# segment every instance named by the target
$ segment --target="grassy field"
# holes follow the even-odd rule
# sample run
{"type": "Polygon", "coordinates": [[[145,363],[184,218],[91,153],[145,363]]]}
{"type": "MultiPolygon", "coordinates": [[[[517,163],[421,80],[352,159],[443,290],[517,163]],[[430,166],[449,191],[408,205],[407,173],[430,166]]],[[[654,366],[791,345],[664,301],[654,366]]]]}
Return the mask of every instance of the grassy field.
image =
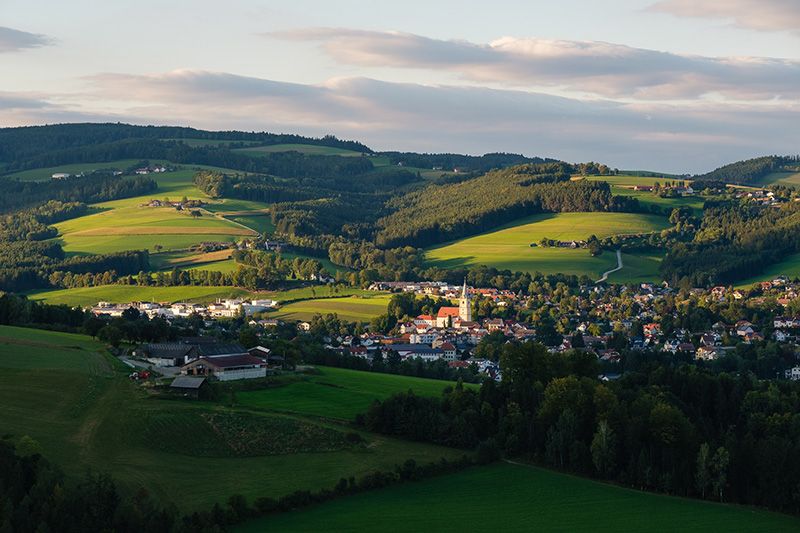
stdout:
{"type": "MultiPolygon", "coordinates": [[[[537,243],[543,238],[562,240],[585,239],[593,234],[600,238],[621,234],[628,234],[661,230],[668,226],[666,219],[660,216],[625,213],[561,213],[535,215],[512,223],[493,231],[428,250],[426,257],[430,264],[446,268],[451,268],[481,264],[514,271],[575,274],[598,277],[604,272],[617,266],[614,254],[606,253],[593,258],[586,249],[570,249],[531,247],[530,243],[537,243]]],[[[638,262],[640,269],[635,276],[655,275],[645,262],[638,262]]]]}
{"type": "MultiPolygon", "coordinates": [[[[76,175],[82,172],[86,173],[101,169],[107,169],[124,170],[138,164],[141,161],[137,159],[128,159],[109,162],[85,163],[70,164],[44,168],[35,169],[16,172],[2,176],[2,178],[13,179],[18,179],[24,181],[46,181],[51,179],[52,174],[59,173],[67,173],[76,175]]],[[[159,164],[163,164],[163,161],[150,160],[151,165],[159,164]]]]}
{"type": "Polygon", "coordinates": [[[85,337],[0,326],[0,433],[17,438],[27,434],[40,443],[45,456],[62,466],[70,476],[82,476],[86,470],[109,473],[128,495],[144,487],[161,504],[174,503],[182,510],[194,510],[224,501],[232,494],[244,494],[250,501],[260,496],[277,497],[299,489],[315,490],[331,487],[342,477],[361,476],[375,470],[390,470],[409,457],[419,462],[437,461],[442,457],[454,458],[459,453],[448,449],[365,434],[365,445],[348,444],[343,435],[352,429],[331,422],[321,423],[302,417],[236,409],[203,402],[165,400],[152,397],[140,386],[131,381],[99,344],[85,337]]]}
{"type": "MultiPolygon", "coordinates": [[[[622,255],[623,265],[623,269],[609,275],[608,280],[609,283],[632,283],[651,282],[659,280],[658,269],[664,256],[653,253],[635,252],[637,253],[627,253],[622,255]]],[[[604,252],[606,254],[613,257],[612,252],[604,252]]]]}
{"type": "Polygon", "coordinates": [[[635,191],[633,188],[637,185],[642,185],[651,186],[657,183],[663,184],[667,181],[680,181],[670,178],[659,178],[629,175],[619,175],[617,176],[587,176],[585,179],[608,182],[611,186],[611,190],[613,195],[632,197],[638,199],[640,203],[647,205],[655,205],[661,208],[690,207],[698,214],[702,211],[705,199],[700,196],[694,196],[674,198],[662,198],[648,191],[635,191]]]}
{"type": "Polygon", "coordinates": [[[336,313],[341,320],[362,322],[368,321],[377,316],[386,312],[390,295],[372,293],[368,296],[351,296],[339,298],[313,299],[292,303],[283,306],[277,311],[270,313],[270,318],[279,318],[285,320],[309,320],[317,313],[324,315],[330,313],[336,313]]]}
{"type": "Polygon", "coordinates": [[[348,497],[313,507],[254,521],[237,528],[238,532],[281,531],[389,532],[398,530],[419,532],[472,531],[564,531],[604,531],[693,532],[722,531],[730,532],[799,531],[800,522],[797,518],[759,510],[639,492],[528,466],[502,463],[483,467],[476,467],[457,473],[348,497]]]}
{"type": "Polygon", "coordinates": [[[800,172],[784,171],[786,172],[775,172],[768,175],[759,181],[757,185],[764,186],[774,185],[795,186],[793,187],[800,186],[800,172]]]}
{"type": "Polygon", "coordinates": [[[791,278],[800,277],[800,254],[793,254],[783,261],[766,267],[762,274],[753,277],[736,283],[736,287],[747,287],[759,282],[771,280],[778,276],[783,275],[791,278]]]}
{"type": "Polygon", "coordinates": [[[383,399],[400,392],[405,392],[410,389],[420,396],[439,397],[446,386],[452,386],[452,383],[437,380],[326,367],[319,367],[320,374],[307,376],[278,387],[254,391],[238,392],[236,398],[241,405],[251,408],[290,412],[329,418],[352,420],[357,414],[365,412],[374,400],[383,399]]]}
{"type": "Polygon", "coordinates": [[[107,286],[85,287],[56,290],[35,291],[28,294],[29,299],[43,301],[50,304],[65,304],[73,306],[91,306],[100,301],[105,301],[117,303],[124,303],[135,301],[175,302],[181,301],[196,302],[209,302],[221,298],[235,297],[249,295],[248,291],[234,287],[194,286],[154,287],[146,287],[123,285],[105,285],[107,286]]]}
{"type": "Polygon", "coordinates": [[[355,151],[333,147],[302,144],[278,144],[274,145],[234,149],[233,151],[256,156],[262,155],[268,153],[293,151],[309,155],[330,155],[360,157],[363,153],[355,151]]]}

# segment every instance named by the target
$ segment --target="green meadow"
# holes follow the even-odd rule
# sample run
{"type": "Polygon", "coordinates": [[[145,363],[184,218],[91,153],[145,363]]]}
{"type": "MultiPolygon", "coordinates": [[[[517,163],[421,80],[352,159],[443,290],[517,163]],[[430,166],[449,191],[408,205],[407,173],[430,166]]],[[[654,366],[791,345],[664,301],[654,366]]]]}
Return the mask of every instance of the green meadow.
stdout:
{"type": "Polygon", "coordinates": [[[124,303],[135,301],[174,302],[210,302],[220,298],[238,297],[252,294],[245,290],[233,287],[208,286],[147,287],[124,285],[104,285],[106,286],[84,287],[55,290],[32,291],[27,295],[31,300],[43,301],[50,304],[64,304],[72,306],[91,306],[101,301],[124,303]]]}
{"type": "Polygon", "coordinates": [[[330,155],[359,157],[363,154],[361,152],[333,147],[302,144],[278,144],[274,145],[251,147],[235,149],[233,151],[242,153],[249,155],[257,156],[269,153],[294,151],[308,155],[323,155],[328,156],[330,155]]]}
{"type": "MultiPolygon", "coordinates": [[[[329,367],[318,367],[319,374],[310,374],[284,381],[281,385],[260,390],[237,392],[236,399],[242,406],[270,411],[291,412],[327,418],[351,420],[358,414],[366,411],[373,401],[385,399],[394,394],[411,390],[419,396],[439,397],[445,388],[454,384],[438,380],[368,372],[329,367]]],[[[467,383],[467,387],[478,387],[467,383]]]]}
{"type": "Polygon", "coordinates": [[[781,185],[793,187],[800,186],[800,172],[788,171],[781,172],[775,172],[768,175],[759,181],[758,185],[762,186],[777,185],[781,185]]]}
{"type": "Polygon", "coordinates": [[[341,320],[363,322],[369,321],[377,316],[386,312],[390,296],[385,294],[373,294],[369,296],[351,296],[343,297],[305,300],[292,303],[283,306],[278,310],[269,314],[270,318],[277,318],[285,320],[309,320],[317,313],[324,315],[331,313],[337,314],[341,320]]]}
{"type": "Polygon", "coordinates": [[[744,532],[784,532],[800,530],[799,518],[754,509],[641,492],[520,464],[497,463],[489,466],[472,468],[456,473],[346,497],[316,506],[253,521],[236,528],[238,532],[281,531],[393,532],[398,531],[435,532],[488,531],[519,532],[542,531],[606,531],[691,532],[704,533],[709,531],[744,532]]]}
{"type": "Polygon", "coordinates": [[[786,276],[791,279],[800,277],[800,254],[793,254],[782,261],[774,264],[768,265],[761,274],[745,280],[736,283],[737,287],[746,287],[764,281],[768,281],[782,275],[786,276]]]}
{"type": "Polygon", "coordinates": [[[364,443],[354,444],[345,437],[352,428],[329,421],[322,423],[307,417],[235,408],[204,402],[160,399],[126,377],[129,369],[108,355],[100,344],[86,337],[0,326],[0,431],[14,440],[26,434],[39,442],[44,456],[60,465],[71,477],[80,477],[88,470],[110,474],[128,496],[144,488],[161,504],[174,504],[181,510],[192,511],[225,501],[232,494],[242,494],[251,501],[258,497],[278,497],[297,490],[317,490],[334,486],[342,477],[360,477],[376,470],[387,471],[409,458],[425,463],[460,455],[454,450],[363,433],[364,443]]]}
{"type": "MultiPolygon", "coordinates": [[[[1,178],[10,179],[16,179],[24,181],[43,181],[50,180],[52,175],[58,173],[65,173],[76,175],[82,172],[86,173],[101,169],[107,169],[124,170],[138,164],[141,161],[137,159],[126,159],[107,162],[69,164],[52,167],[34,169],[16,172],[2,176],[1,178]]],[[[150,160],[151,165],[156,164],[163,164],[166,162],[154,160],[150,160]]]]}
{"type": "Polygon", "coordinates": [[[705,200],[702,196],[697,195],[693,196],[673,198],[663,198],[648,191],[637,191],[633,188],[638,185],[652,186],[656,183],[663,184],[667,181],[680,181],[680,179],[672,178],[661,178],[630,175],[619,175],[615,176],[588,176],[584,179],[596,181],[604,181],[610,183],[612,195],[636,198],[641,204],[663,208],[689,207],[699,214],[703,208],[705,200]]]}
{"type": "MultiPolygon", "coordinates": [[[[587,275],[595,278],[617,266],[616,257],[613,253],[605,253],[593,258],[587,249],[546,248],[529,246],[545,238],[560,240],[583,240],[594,234],[599,238],[616,235],[642,233],[661,230],[668,227],[666,218],[654,215],[623,213],[559,213],[555,214],[539,214],[519,220],[495,230],[430,249],[426,252],[426,260],[432,265],[449,268],[478,265],[484,265],[517,271],[587,275]]],[[[645,270],[637,271],[636,276],[653,276],[652,266],[640,260],[637,265],[645,270]]]]}

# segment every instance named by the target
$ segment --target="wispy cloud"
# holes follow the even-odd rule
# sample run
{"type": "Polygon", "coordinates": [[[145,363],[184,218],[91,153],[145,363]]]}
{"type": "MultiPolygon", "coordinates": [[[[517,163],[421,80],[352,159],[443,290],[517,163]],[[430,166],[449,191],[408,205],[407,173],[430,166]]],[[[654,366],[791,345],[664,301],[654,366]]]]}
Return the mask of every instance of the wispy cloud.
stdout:
{"type": "Polygon", "coordinates": [[[711,18],[731,21],[737,27],[762,31],[791,31],[800,34],[800,3],[796,0],[661,0],[652,6],[650,10],[668,13],[681,17],[711,18]]]}
{"type": "Polygon", "coordinates": [[[707,57],[682,55],[603,42],[504,37],[485,44],[434,39],[407,33],[327,28],[310,28],[264,34],[270,37],[288,40],[319,42],[326,53],[340,63],[370,67],[414,68],[450,72],[472,82],[499,84],[519,88],[557,88],[560,92],[590,94],[606,97],[646,100],[677,100],[712,96],[738,100],[800,99],[800,61],[770,58],[736,57],[707,57]]]}
{"type": "Polygon", "coordinates": [[[216,129],[259,129],[321,135],[328,133],[359,139],[379,149],[470,152],[511,151],[556,157],[571,161],[600,160],[621,168],[652,168],[679,172],[707,170],[727,161],[765,153],[794,152],[800,143],[800,106],[630,104],[603,100],[586,101],[526,91],[443,85],[437,86],[385,82],[364,78],[342,78],[311,86],[216,72],[181,70],[148,75],[102,74],[87,79],[88,93],[47,99],[37,95],[27,108],[22,95],[5,95],[18,101],[13,111],[0,104],[0,124],[40,123],[73,120],[115,120],[159,124],[183,124],[216,129]]]}
{"type": "Polygon", "coordinates": [[[0,26],[0,53],[5,53],[19,51],[26,49],[41,47],[53,44],[53,40],[45,35],[37,34],[0,26]]]}

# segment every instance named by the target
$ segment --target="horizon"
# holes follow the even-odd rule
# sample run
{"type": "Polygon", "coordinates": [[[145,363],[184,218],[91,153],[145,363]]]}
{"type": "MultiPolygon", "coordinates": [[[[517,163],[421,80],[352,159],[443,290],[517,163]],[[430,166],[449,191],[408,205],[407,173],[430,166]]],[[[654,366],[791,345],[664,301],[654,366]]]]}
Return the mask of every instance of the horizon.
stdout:
{"type": "Polygon", "coordinates": [[[353,0],[334,7],[306,1],[278,8],[253,0],[234,2],[221,14],[212,2],[108,5],[85,0],[79,10],[51,1],[49,10],[14,0],[0,8],[0,61],[9,75],[0,94],[0,127],[80,122],[121,122],[152,125],[179,125],[212,130],[277,131],[356,139],[377,150],[481,154],[503,151],[570,161],[601,161],[615,168],[649,169],[678,174],[707,172],[728,162],[776,153],[796,153],[799,143],[800,59],[795,52],[800,34],[800,6],[783,0],[754,1],[631,0],[591,4],[570,0],[555,6],[539,2],[528,5],[474,3],[463,11],[450,1],[427,7],[416,1],[400,9],[353,0]]]}

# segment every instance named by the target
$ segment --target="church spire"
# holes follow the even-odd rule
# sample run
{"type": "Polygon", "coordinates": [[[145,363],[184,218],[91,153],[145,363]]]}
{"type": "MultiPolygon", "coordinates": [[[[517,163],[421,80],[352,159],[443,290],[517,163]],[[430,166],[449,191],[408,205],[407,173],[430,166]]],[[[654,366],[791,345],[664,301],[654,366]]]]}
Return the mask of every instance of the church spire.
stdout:
{"type": "Polygon", "coordinates": [[[472,322],[471,304],[467,290],[466,279],[465,277],[462,290],[462,294],[459,303],[459,318],[463,321],[468,322],[472,322]]]}

